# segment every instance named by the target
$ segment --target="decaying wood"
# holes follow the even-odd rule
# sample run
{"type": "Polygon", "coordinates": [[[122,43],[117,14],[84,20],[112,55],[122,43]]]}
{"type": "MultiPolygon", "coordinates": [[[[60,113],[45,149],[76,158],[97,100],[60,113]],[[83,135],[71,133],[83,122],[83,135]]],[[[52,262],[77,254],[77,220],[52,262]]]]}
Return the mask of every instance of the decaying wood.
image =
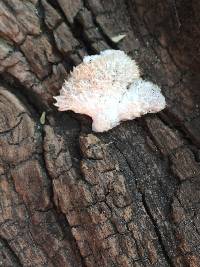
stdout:
{"type": "Polygon", "coordinates": [[[0,204],[0,266],[109,266],[196,267],[200,266],[200,155],[199,72],[200,67],[199,46],[200,35],[199,24],[200,1],[174,0],[162,1],[134,0],[53,0],[0,0],[0,6],[0,204]],[[53,106],[52,96],[58,94],[61,85],[71,69],[82,61],[84,55],[97,53],[107,48],[124,50],[136,59],[141,68],[143,77],[153,81],[160,85],[167,101],[168,107],[159,114],[145,116],[137,120],[126,122],[104,134],[95,134],[91,132],[91,122],[89,118],[69,113],[58,113],[53,106]],[[40,116],[44,111],[46,115],[41,124],[40,116]]]}

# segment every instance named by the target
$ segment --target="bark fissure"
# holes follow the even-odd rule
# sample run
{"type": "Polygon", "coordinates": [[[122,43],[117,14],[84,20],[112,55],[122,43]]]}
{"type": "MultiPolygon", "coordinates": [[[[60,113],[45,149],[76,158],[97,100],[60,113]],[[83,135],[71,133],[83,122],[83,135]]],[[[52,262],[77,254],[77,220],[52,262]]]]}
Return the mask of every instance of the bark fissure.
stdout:
{"type": "MultiPolygon", "coordinates": [[[[19,267],[23,267],[22,262],[21,264],[20,260],[16,254],[9,245],[8,241],[0,236],[0,253],[2,249],[2,245],[8,250],[11,255],[12,256],[8,255],[10,256],[12,261],[14,261],[11,263],[15,264],[13,266],[19,267]]],[[[3,264],[3,262],[1,258],[0,260],[0,264],[3,264]]],[[[9,254],[5,253],[7,254],[6,256],[9,254]]]]}
{"type": "MultiPolygon", "coordinates": [[[[81,266],[84,267],[85,267],[83,258],[78,247],[76,240],[73,236],[69,222],[67,221],[66,214],[59,210],[59,204],[58,207],[55,203],[54,194],[53,183],[50,173],[49,175],[49,171],[46,165],[45,154],[44,146],[45,140],[45,132],[43,128],[42,130],[42,146],[43,150],[42,153],[42,163],[48,178],[50,182],[50,200],[52,204],[53,209],[57,215],[57,217],[62,216],[63,216],[63,221],[62,225],[59,221],[59,224],[61,227],[67,238],[68,239],[69,239],[72,245],[76,255],[81,259],[81,266]]],[[[60,151],[57,156],[58,157],[60,152],[62,151],[60,151]]],[[[66,174],[64,171],[63,174],[66,174]]],[[[61,173],[60,175],[62,175],[61,173]]],[[[58,176],[57,178],[59,178],[58,176]]],[[[70,169],[69,170],[70,172],[70,169]]]]}
{"type": "Polygon", "coordinates": [[[97,27],[103,38],[110,48],[114,49],[118,49],[117,45],[108,38],[102,28],[100,24],[97,22],[96,17],[94,13],[87,0],[83,0],[83,3],[85,7],[86,8],[91,12],[94,25],[97,27]]]}
{"type": "Polygon", "coordinates": [[[163,243],[162,236],[160,232],[159,227],[156,222],[152,214],[151,213],[150,208],[149,208],[147,203],[145,199],[145,195],[143,193],[142,195],[142,202],[146,212],[147,212],[148,215],[154,227],[154,230],[156,234],[160,245],[162,249],[163,254],[165,258],[169,265],[169,266],[174,267],[175,267],[175,266],[170,258],[170,256],[169,256],[165,247],[163,243]]]}
{"type": "MultiPolygon", "coordinates": [[[[163,243],[162,236],[160,232],[159,227],[157,224],[145,199],[145,192],[142,192],[138,185],[137,179],[135,179],[135,181],[136,187],[140,195],[141,195],[142,203],[147,214],[151,221],[154,228],[154,230],[156,234],[159,244],[162,250],[162,251],[167,263],[172,267],[176,267],[175,266],[170,258],[170,257],[168,254],[164,244],[163,243]]],[[[134,177],[135,175],[135,174],[129,162],[126,158],[126,157],[121,150],[116,144],[114,144],[115,148],[119,151],[123,158],[126,162],[127,165],[129,169],[133,174],[134,177]]]]}

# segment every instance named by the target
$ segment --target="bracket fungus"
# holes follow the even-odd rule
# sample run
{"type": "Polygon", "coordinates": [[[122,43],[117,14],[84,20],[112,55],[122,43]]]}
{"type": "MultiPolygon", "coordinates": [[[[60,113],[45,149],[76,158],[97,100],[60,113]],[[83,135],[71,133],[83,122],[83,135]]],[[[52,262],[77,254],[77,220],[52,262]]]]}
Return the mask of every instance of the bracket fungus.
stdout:
{"type": "Polygon", "coordinates": [[[56,100],[55,106],[61,111],[71,110],[77,113],[89,115],[93,120],[92,127],[93,131],[100,132],[107,131],[118,125],[121,121],[130,120],[147,113],[155,113],[165,108],[165,99],[161,92],[160,88],[156,85],[148,81],[141,79],[139,69],[135,61],[133,60],[122,51],[118,50],[105,50],[98,55],[88,56],[84,57],[83,62],[73,69],[68,80],[64,82],[59,96],[54,97],[56,100]]]}

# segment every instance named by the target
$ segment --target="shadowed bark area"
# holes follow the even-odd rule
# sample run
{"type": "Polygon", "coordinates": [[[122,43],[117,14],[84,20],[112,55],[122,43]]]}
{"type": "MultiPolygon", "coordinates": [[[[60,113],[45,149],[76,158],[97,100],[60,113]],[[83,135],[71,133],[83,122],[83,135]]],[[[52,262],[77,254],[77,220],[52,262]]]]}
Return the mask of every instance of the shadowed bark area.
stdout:
{"type": "Polygon", "coordinates": [[[200,61],[199,48],[200,32],[199,23],[200,3],[196,0],[160,0],[40,0],[0,0],[0,7],[0,254],[0,266],[44,266],[131,267],[196,267],[200,266],[200,117],[199,111],[200,99],[200,61]],[[123,50],[136,60],[140,66],[143,77],[158,84],[166,98],[167,108],[159,114],[145,116],[136,120],[125,122],[108,132],[99,134],[91,132],[91,118],[69,112],[59,112],[54,108],[52,96],[58,94],[64,80],[72,68],[81,62],[84,55],[93,54],[109,48],[123,50]],[[124,36],[120,41],[118,35],[124,36]]]}

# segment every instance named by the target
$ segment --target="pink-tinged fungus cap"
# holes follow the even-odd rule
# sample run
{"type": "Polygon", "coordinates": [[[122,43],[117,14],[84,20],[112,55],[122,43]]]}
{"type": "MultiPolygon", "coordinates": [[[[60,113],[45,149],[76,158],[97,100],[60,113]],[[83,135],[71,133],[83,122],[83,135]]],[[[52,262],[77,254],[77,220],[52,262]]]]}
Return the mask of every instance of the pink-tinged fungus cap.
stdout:
{"type": "Polygon", "coordinates": [[[163,96],[159,87],[153,83],[145,81],[140,78],[139,69],[136,62],[126,55],[123,51],[117,50],[106,50],[97,55],[85,57],[80,65],[74,68],[68,80],[64,83],[60,92],[60,96],[54,97],[57,101],[56,105],[60,111],[72,110],[74,112],[88,115],[93,118],[92,130],[98,132],[103,132],[111,129],[120,123],[120,121],[133,119],[149,112],[153,113],[162,110],[166,105],[164,96],[163,96]]]}

